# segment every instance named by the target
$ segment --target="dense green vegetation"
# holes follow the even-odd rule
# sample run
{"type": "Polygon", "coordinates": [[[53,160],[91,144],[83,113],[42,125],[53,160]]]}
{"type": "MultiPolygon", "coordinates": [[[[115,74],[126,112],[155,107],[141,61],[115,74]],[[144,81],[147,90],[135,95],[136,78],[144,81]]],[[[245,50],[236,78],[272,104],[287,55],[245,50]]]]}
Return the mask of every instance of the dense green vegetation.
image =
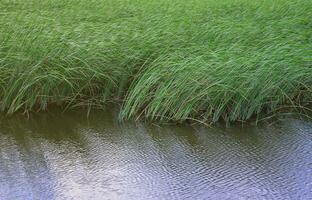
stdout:
{"type": "Polygon", "coordinates": [[[55,104],[68,107],[73,106],[92,106],[101,107],[108,102],[122,102],[120,117],[124,119],[141,116],[150,119],[183,121],[189,118],[204,121],[215,121],[222,119],[227,121],[246,120],[261,113],[275,113],[284,107],[299,108],[306,107],[312,99],[312,0],[274,0],[270,1],[246,0],[120,0],[0,0],[0,107],[3,112],[12,113],[21,110],[45,110],[48,105],[55,104]]]}

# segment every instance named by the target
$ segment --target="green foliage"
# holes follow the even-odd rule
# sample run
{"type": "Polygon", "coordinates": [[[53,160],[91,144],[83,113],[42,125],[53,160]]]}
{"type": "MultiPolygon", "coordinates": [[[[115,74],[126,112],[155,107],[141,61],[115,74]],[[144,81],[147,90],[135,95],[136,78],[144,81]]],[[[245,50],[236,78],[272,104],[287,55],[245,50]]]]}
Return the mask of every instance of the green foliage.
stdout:
{"type": "Polygon", "coordinates": [[[232,0],[219,1],[215,0],[169,0],[38,0],[1,0],[0,5],[0,110],[11,113],[21,110],[46,109],[49,104],[72,106],[102,106],[106,103],[124,101],[119,115],[122,119],[143,116],[149,119],[182,121],[189,119],[214,122],[222,119],[226,121],[246,120],[261,113],[273,113],[283,107],[301,108],[312,102],[312,0],[297,0],[293,1],[281,0],[266,1],[232,0]]]}

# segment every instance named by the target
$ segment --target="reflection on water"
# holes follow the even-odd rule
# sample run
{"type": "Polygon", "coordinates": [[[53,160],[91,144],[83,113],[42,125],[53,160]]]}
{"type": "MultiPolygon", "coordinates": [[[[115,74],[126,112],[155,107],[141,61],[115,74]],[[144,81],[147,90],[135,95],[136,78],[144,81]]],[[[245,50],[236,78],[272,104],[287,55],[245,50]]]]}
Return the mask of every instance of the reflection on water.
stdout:
{"type": "Polygon", "coordinates": [[[118,123],[113,115],[109,113],[95,113],[87,120],[84,112],[73,112],[62,114],[58,112],[38,114],[27,119],[21,115],[1,120],[0,129],[0,199],[19,199],[23,200],[34,199],[165,199],[289,199],[312,199],[312,125],[306,122],[295,120],[289,120],[271,126],[261,127],[253,127],[211,128],[183,126],[170,126],[160,127],[138,123],[118,123]]]}

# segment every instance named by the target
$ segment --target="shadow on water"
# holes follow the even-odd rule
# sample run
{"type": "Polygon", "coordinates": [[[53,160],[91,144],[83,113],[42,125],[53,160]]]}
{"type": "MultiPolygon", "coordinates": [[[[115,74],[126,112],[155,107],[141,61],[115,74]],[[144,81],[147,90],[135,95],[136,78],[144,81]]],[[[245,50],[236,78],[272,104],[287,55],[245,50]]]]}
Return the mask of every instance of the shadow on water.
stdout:
{"type": "Polygon", "coordinates": [[[292,119],[269,126],[254,126],[222,128],[210,128],[184,125],[159,127],[142,123],[119,123],[116,119],[114,112],[93,112],[88,119],[84,111],[73,111],[65,113],[55,111],[48,113],[32,114],[29,119],[18,115],[0,120],[0,199],[159,199],[308,199],[312,197],[312,125],[308,122],[292,119]]]}

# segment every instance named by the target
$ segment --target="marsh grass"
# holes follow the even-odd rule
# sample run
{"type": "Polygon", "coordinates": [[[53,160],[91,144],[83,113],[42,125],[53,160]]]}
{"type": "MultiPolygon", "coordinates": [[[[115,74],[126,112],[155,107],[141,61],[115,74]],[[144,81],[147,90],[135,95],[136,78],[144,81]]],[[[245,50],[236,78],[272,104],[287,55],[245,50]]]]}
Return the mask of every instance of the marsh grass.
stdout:
{"type": "Polygon", "coordinates": [[[308,0],[298,0],[294,1],[276,0],[268,2],[241,0],[232,1],[202,0],[187,1],[183,0],[104,0],[100,1],[72,0],[30,0],[26,2],[21,0],[1,0],[0,6],[0,109],[7,113],[13,113],[19,110],[45,110],[51,103],[66,107],[79,106],[93,106],[102,107],[108,102],[121,102],[120,119],[144,117],[151,120],[166,120],[181,121],[192,119],[204,122],[215,122],[221,119],[227,121],[244,121],[261,114],[280,112],[283,107],[288,107],[287,111],[299,112],[310,104],[312,99],[312,22],[311,17],[312,3],[308,0]]]}

